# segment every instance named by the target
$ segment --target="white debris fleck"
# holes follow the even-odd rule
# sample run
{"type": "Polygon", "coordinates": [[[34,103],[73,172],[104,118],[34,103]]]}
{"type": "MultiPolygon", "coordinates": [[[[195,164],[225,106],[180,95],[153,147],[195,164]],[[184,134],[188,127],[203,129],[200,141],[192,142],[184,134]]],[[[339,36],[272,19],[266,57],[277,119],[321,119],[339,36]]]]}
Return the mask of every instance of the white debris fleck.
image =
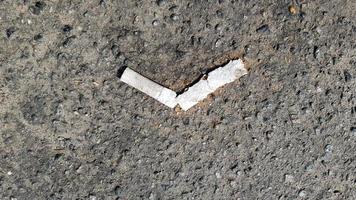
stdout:
{"type": "Polygon", "coordinates": [[[10,170],[9,172],[8,170],[7,175],[9,175],[9,176],[13,174],[10,170]]]}
{"type": "Polygon", "coordinates": [[[300,190],[298,195],[300,196],[298,197],[304,198],[308,195],[307,194],[305,190],[300,190]]]}
{"type": "Polygon", "coordinates": [[[286,174],[285,177],[285,182],[290,183],[294,182],[295,180],[294,181],[294,176],[289,174],[286,174]]]}
{"type": "Polygon", "coordinates": [[[90,195],[89,198],[91,200],[97,200],[97,197],[92,195],[90,195]]]}
{"type": "Polygon", "coordinates": [[[203,79],[187,89],[187,91],[179,95],[175,92],[156,83],[128,68],[127,67],[121,76],[120,80],[152,97],[171,108],[173,108],[178,105],[184,110],[186,111],[207,97],[211,93],[220,87],[224,85],[232,82],[238,79],[242,76],[247,74],[247,70],[244,65],[241,59],[231,61],[226,65],[216,69],[207,74],[207,79],[203,79]]]}

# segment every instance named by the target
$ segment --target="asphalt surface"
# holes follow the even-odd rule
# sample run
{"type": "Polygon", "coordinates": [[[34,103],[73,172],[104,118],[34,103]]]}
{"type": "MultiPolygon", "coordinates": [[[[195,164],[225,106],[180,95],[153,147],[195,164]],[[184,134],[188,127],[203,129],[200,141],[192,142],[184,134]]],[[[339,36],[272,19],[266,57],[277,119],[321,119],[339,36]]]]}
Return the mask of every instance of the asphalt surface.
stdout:
{"type": "Polygon", "coordinates": [[[98,0],[89,1],[75,0],[21,1],[0,0],[0,199],[129,199],[342,199],[356,199],[356,4],[354,0],[243,1],[239,0],[135,0],[120,1],[98,0]],[[205,71],[237,58],[243,58],[249,69],[249,74],[219,90],[203,102],[186,112],[176,109],[172,110],[119,81],[117,74],[120,67],[127,66],[173,90],[180,91],[205,71]]]}

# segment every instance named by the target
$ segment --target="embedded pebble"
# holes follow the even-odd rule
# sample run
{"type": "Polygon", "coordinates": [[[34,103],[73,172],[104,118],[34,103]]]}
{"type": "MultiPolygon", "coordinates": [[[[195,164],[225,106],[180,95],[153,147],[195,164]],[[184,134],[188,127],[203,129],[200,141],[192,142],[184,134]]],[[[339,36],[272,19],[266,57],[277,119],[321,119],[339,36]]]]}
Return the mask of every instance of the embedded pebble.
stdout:
{"type": "Polygon", "coordinates": [[[170,18],[174,21],[178,21],[179,20],[179,16],[175,14],[172,14],[170,18]]]}
{"type": "Polygon", "coordinates": [[[300,196],[298,197],[304,198],[308,195],[307,194],[305,190],[300,190],[298,194],[300,196]]]}
{"type": "Polygon", "coordinates": [[[156,0],[156,4],[159,6],[162,6],[166,4],[167,2],[167,0],[156,0]]]}
{"type": "Polygon", "coordinates": [[[153,26],[158,26],[159,25],[159,21],[158,20],[154,20],[152,23],[153,26]]]}

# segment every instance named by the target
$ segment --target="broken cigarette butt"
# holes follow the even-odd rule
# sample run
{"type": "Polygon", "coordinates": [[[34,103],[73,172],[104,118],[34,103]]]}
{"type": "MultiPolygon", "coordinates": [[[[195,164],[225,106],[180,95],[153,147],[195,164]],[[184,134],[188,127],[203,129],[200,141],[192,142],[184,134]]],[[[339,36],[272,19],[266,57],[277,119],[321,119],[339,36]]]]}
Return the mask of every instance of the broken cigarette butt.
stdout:
{"type": "Polygon", "coordinates": [[[173,108],[178,105],[184,110],[186,111],[207,97],[211,93],[220,87],[224,85],[232,82],[238,79],[242,76],[247,74],[247,70],[244,65],[241,59],[230,61],[227,65],[218,68],[208,73],[206,79],[202,79],[191,87],[187,88],[186,92],[179,95],[175,92],[167,88],[162,86],[155,82],[143,76],[129,68],[125,68],[120,78],[121,81],[126,83],[131,86],[143,92],[162,103],[171,108],[173,108]]]}
{"type": "Polygon", "coordinates": [[[206,98],[209,94],[214,92],[215,90],[224,85],[232,82],[244,75],[248,73],[244,66],[241,60],[235,60],[230,62],[223,67],[218,68],[212,72],[208,73],[206,80],[201,80],[197,83],[191,87],[185,92],[177,97],[177,101],[180,106],[183,110],[187,110],[192,107],[200,101],[206,98]]]}
{"type": "Polygon", "coordinates": [[[174,108],[176,105],[176,96],[177,96],[175,92],[156,83],[141,75],[134,71],[129,68],[126,68],[122,75],[120,80],[133,87],[148,95],[162,103],[171,108],[174,108]]]}

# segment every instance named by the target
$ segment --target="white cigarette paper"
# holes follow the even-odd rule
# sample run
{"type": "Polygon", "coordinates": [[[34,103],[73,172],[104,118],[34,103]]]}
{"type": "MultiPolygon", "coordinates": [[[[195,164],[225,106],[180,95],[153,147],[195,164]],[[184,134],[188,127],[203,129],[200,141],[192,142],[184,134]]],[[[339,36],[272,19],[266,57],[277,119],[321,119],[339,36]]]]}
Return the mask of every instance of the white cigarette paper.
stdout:
{"type": "Polygon", "coordinates": [[[197,83],[191,87],[185,92],[177,97],[178,103],[183,110],[187,110],[192,107],[200,101],[206,98],[209,94],[214,92],[215,90],[224,85],[232,82],[244,75],[247,74],[247,70],[245,69],[244,65],[240,59],[238,60],[231,61],[223,67],[218,68],[208,74],[208,78],[205,80],[201,80],[197,83]]]}
{"type": "Polygon", "coordinates": [[[238,79],[242,76],[247,74],[247,71],[241,59],[231,61],[223,67],[218,68],[208,74],[206,80],[201,80],[193,86],[189,87],[187,91],[177,96],[176,92],[175,92],[156,83],[128,68],[126,68],[121,77],[120,80],[152,97],[171,108],[173,108],[178,105],[184,110],[186,111],[195,105],[200,101],[206,98],[209,94],[213,92],[220,87],[224,85],[232,82],[238,79]]]}
{"type": "Polygon", "coordinates": [[[156,83],[128,68],[127,67],[122,75],[120,80],[133,87],[143,92],[162,103],[171,108],[173,108],[177,105],[176,100],[175,101],[176,97],[177,96],[175,92],[156,83]]]}

